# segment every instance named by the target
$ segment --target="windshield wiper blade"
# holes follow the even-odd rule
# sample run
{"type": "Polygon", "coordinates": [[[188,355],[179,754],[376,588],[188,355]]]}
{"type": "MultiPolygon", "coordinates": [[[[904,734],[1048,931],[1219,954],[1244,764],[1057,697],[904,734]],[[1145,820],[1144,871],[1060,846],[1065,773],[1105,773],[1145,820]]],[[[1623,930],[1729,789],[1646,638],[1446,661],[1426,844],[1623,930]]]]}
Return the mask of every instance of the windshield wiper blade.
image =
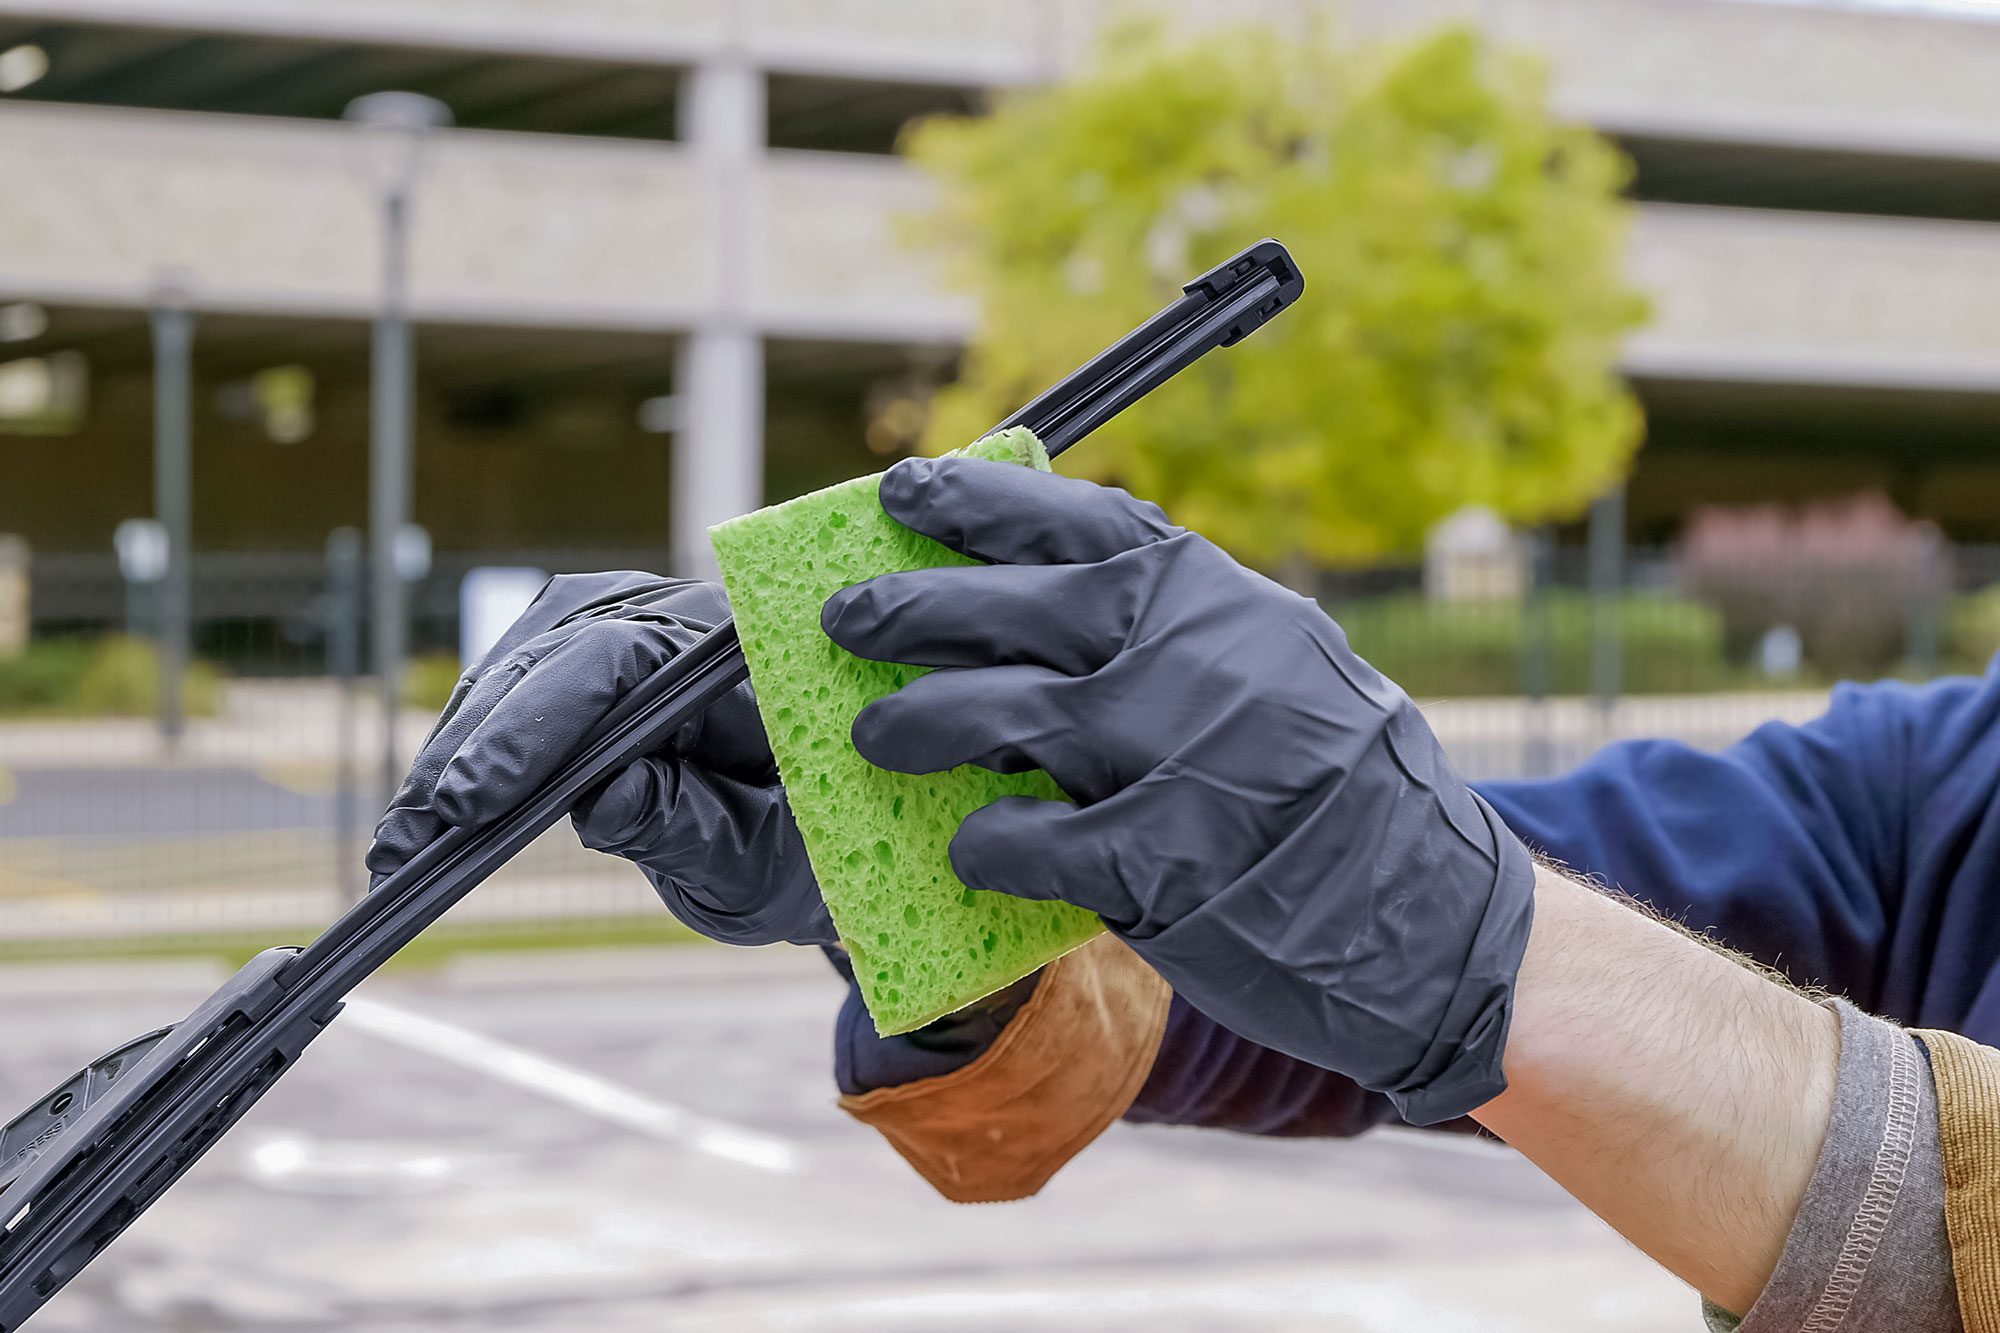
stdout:
{"type": "MultiPolygon", "coordinates": [[[[564,816],[580,797],[642,755],[659,751],[714,701],[748,677],[733,621],[725,618],[623,698],[592,733],[581,752],[516,808],[484,827],[450,829],[344,913],[306,947],[274,947],[257,955],[180,1023],[145,1035],[98,1059],[0,1130],[0,1333],[13,1333],[186,1171],[281,1077],[340,1010],[343,997],[469,892],[564,816]]],[[[1057,455],[1208,351],[1239,341],[1297,298],[1303,281],[1284,247],[1266,239],[1188,284],[1182,297],[995,428],[1026,424],[1057,455]]]]}
{"type": "Polygon", "coordinates": [[[1266,238],[1184,285],[1182,296],[994,428],[1027,427],[1037,435],[1053,458],[1208,352],[1240,341],[1296,300],[1303,290],[1303,276],[1282,244],[1266,238]]]}
{"type": "Polygon", "coordinates": [[[95,1062],[0,1131],[0,1144],[10,1150],[0,1178],[0,1329],[11,1333],[82,1268],[205,1152],[292,1064],[339,1010],[344,996],[496,869],[568,813],[579,797],[635,759],[663,748],[684,725],[748,675],[727,619],[647,679],[613,709],[581,753],[514,810],[487,826],[449,830],[342,915],[306,948],[269,948],[255,957],[181,1023],[148,1035],[95,1062]]]}

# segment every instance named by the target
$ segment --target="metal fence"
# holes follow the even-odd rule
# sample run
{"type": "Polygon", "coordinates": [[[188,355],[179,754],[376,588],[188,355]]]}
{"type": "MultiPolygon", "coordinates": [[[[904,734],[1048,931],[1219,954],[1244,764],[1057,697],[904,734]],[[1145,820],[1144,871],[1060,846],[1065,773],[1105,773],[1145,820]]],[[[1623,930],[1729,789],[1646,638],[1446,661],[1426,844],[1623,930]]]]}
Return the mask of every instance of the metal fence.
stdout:
{"type": "MultiPolygon", "coordinates": [[[[0,664],[0,958],[161,948],[244,949],[309,934],[366,889],[360,854],[384,801],[382,745],[388,729],[371,681],[353,673],[366,659],[359,570],[342,571],[311,553],[197,555],[192,568],[192,666],[181,690],[187,717],[177,737],[162,734],[149,588],[125,584],[112,558],[40,556],[31,570],[34,637],[25,656],[0,664]]],[[[668,928],[652,892],[630,868],[579,848],[564,827],[548,834],[446,918],[442,930],[508,937],[630,937],[668,928]]],[[[459,582],[475,565],[505,563],[558,571],[660,565],[658,551],[527,551],[475,558],[441,554],[411,590],[411,661],[394,727],[400,762],[414,755],[459,671],[459,582]]]]}
{"type": "MultiPolygon", "coordinates": [[[[366,888],[359,855],[382,799],[380,745],[387,728],[369,683],[344,672],[359,655],[358,605],[319,556],[296,553],[198,556],[193,567],[194,666],[185,684],[186,724],[175,740],[161,735],[146,589],[126,586],[111,558],[44,556],[33,566],[34,639],[26,656],[0,664],[0,954],[35,956],[129,948],[248,946],[308,934],[366,888]]],[[[1810,559],[1691,563],[1684,551],[1627,549],[1610,585],[1579,550],[1542,546],[1523,596],[1479,602],[1427,596],[1422,569],[1406,566],[1325,577],[1318,591],[1360,651],[1419,698],[1462,769],[1473,779],[1552,773],[1617,737],[1663,735],[1720,748],[1769,718],[1804,720],[1819,711],[1834,680],[1979,671],[2000,644],[2000,548],[1937,548],[1914,576],[1908,562],[1810,559]]],[[[541,938],[668,929],[649,888],[621,862],[584,851],[559,827],[461,905],[445,922],[447,930],[541,938]]],[[[400,758],[414,754],[458,671],[460,581],[474,565],[501,563],[561,570],[660,567],[663,552],[640,550],[441,555],[412,589],[412,665],[395,727],[400,758]]]]}

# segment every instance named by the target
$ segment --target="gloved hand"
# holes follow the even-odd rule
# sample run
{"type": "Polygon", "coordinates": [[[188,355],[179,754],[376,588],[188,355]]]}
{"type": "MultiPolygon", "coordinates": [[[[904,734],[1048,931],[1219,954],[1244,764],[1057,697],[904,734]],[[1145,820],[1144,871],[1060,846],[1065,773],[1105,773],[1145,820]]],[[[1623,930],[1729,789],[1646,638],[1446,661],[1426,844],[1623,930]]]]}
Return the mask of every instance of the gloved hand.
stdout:
{"type": "MultiPolygon", "coordinates": [[[[713,584],[619,572],[556,577],[478,665],[460,681],[385,816],[365,857],[377,884],[452,825],[483,824],[515,806],[578,751],[589,733],[624,694],[729,614],[723,591],[713,584]]],[[[635,861],[677,918],[706,936],[733,944],[831,943],[835,937],[782,789],[749,686],[745,684],[712,705],[659,753],[638,760],[578,802],[571,819],[584,845],[635,861]]]]}
{"type": "Polygon", "coordinates": [[[860,713],[852,735],[863,756],[888,769],[927,774],[968,762],[1006,773],[1043,767],[1078,804],[1007,797],[969,815],[952,842],[953,867],[968,886],[1073,903],[1097,912],[1193,1005],[1232,1031],[1387,1092],[1408,1121],[1432,1124],[1470,1111],[1505,1089],[1500,1060],[1531,916],[1532,860],[1491,809],[1458,779],[1410,698],[1351,652],[1341,631],[1315,604],[1241,567],[1213,545],[1121,491],[981,459],[899,462],[880,484],[884,511],[913,529],[990,565],[892,573],[839,592],[824,606],[823,627],[838,644],[863,657],[938,667],[860,713]]]}

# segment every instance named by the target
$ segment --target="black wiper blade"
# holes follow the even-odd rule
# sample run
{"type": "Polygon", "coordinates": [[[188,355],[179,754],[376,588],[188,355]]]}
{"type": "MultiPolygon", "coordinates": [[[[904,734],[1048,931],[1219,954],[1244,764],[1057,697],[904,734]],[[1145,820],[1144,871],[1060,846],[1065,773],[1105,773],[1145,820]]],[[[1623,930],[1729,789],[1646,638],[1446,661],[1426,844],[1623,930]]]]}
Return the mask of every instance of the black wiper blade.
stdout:
{"type": "MultiPolygon", "coordinates": [[[[715,700],[748,677],[734,623],[726,618],[628,694],[592,733],[582,751],[514,810],[486,826],[448,830],[303,948],[279,947],[259,954],[180,1023],[141,1037],[92,1063],[0,1131],[0,1333],[13,1333],[205,1153],[295,1061],[338,1012],[346,994],[566,813],[580,797],[642,755],[659,751],[715,700]]],[[[1303,281],[1283,246],[1266,239],[1188,284],[1183,296],[997,427],[1028,425],[1056,455],[1207,352],[1239,341],[1297,298],[1303,281]]]]}
{"type": "Polygon", "coordinates": [[[593,734],[585,749],[519,807],[488,826],[449,831],[353,906],[305,948],[272,948],[258,955],[179,1024],[140,1039],[90,1065],[8,1127],[3,1141],[14,1148],[0,1183],[0,1331],[12,1333],[186,1171],[285,1072],[339,1010],[344,996],[495,870],[565,815],[581,795],[637,758],[665,747],[677,732],[747,675],[732,623],[726,619],[622,699],[593,734]]]}
{"type": "Polygon", "coordinates": [[[1240,341],[1296,300],[1303,291],[1303,276],[1281,243],[1266,238],[1184,285],[1182,296],[993,429],[1026,426],[1036,434],[1053,458],[1208,352],[1240,341]]]}
{"type": "Polygon", "coordinates": [[[87,1110],[100,1101],[113,1083],[173,1030],[164,1027],[144,1035],[103,1056],[64,1082],[0,1131],[0,1195],[59,1136],[69,1131],[87,1110]]]}

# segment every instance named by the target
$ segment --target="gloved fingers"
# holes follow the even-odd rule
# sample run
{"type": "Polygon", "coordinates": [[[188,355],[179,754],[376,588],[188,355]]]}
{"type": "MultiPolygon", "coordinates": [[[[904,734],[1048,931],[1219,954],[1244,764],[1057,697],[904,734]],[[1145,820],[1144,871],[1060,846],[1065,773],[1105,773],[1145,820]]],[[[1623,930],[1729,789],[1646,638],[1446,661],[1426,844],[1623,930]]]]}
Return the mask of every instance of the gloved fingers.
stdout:
{"type": "Polygon", "coordinates": [[[1233,784],[1176,768],[1152,773],[1096,803],[1080,806],[1008,797],[965,818],[950,848],[954,868],[968,886],[1008,892],[1024,897],[1062,900],[1091,909],[1131,941],[1145,940],[1202,909],[1219,887],[1233,883],[1269,857],[1281,855],[1302,812],[1242,811],[1220,795],[1233,784]]]}
{"type": "Polygon", "coordinates": [[[650,868],[697,887],[715,906],[739,912],[768,895],[774,885],[808,869],[802,843],[781,786],[743,782],[671,756],[653,756],[633,762],[575,806],[571,819],[585,846],[645,862],[650,868]]]}
{"type": "Polygon", "coordinates": [[[620,598],[620,607],[665,613],[676,621],[704,631],[711,628],[732,613],[725,591],[719,583],[689,579],[656,577],[623,592],[620,598]]]}
{"type": "Polygon", "coordinates": [[[430,804],[448,824],[480,824],[510,809],[575,753],[582,742],[623,695],[699,636],[697,631],[668,620],[604,620],[593,620],[569,632],[533,664],[480,721],[444,765],[430,804]]]}
{"type": "Polygon", "coordinates": [[[1169,522],[1161,509],[1118,489],[1025,467],[974,458],[905,459],[886,471],[880,483],[880,499],[885,512],[902,524],[968,556],[994,563],[1023,564],[1095,563],[1122,552],[1178,536],[1183,530],[1169,522]]]}
{"type": "Polygon", "coordinates": [[[1082,682],[1044,667],[1021,665],[976,669],[946,669],[928,673],[861,710],[851,733],[859,754],[880,768],[915,774],[938,773],[969,763],[1001,774],[1045,769],[1062,789],[1076,800],[1091,801],[1107,796],[1144,765],[1144,757],[1126,753],[1116,737],[1084,736],[1077,722],[1082,682]]]}
{"type": "Polygon", "coordinates": [[[444,705],[420,747],[420,754],[431,749],[438,739],[454,722],[483,677],[478,669],[463,673],[455,684],[444,705]]]}
{"type": "Polygon", "coordinates": [[[400,869],[445,831],[445,824],[435,813],[421,806],[397,804],[391,807],[380,820],[364,856],[364,866],[370,873],[370,889],[377,887],[387,876],[400,869]]]}
{"type": "Polygon", "coordinates": [[[557,575],[549,579],[523,614],[508,628],[480,662],[476,674],[483,674],[534,640],[592,617],[617,618],[629,616],[635,609],[670,613],[674,619],[705,629],[711,627],[730,612],[721,586],[691,579],[665,577],[637,571],[606,571],[590,573],[557,575]]]}
{"type": "Polygon", "coordinates": [[[1136,567],[1110,564],[1045,566],[1036,565],[954,566],[886,574],[835,592],[822,609],[822,626],[832,640],[855,655],[875,660],[936,667],[979,667],[1031,663],[1075,676],[1089,675],[1110,660],[1123,647],[1140,606],[1142,585],[1136,567]]]}
{"type": "Polygon", "coordinates": [[[398,869],[443,831],[447,822],[435,810],[434,800],[438,781],[448,762],[506,694],[523,678],[526,664],[500,665],[461,681],[453,692],[452,701],[433,728],[377,826],[363,862],[372,875],[371,887],[398,869]]]}
{"type": "Polygon", "coordinates": [[[678,782],[671,759],[647,758],[633,762],[577,802],[571,812],[572,825],[584,847],[621,856],[631,851],[642,852],[656,842],[666,822],[656,814],[664,797],[662,787],[674,788],[678,782]]]}
{"type": "Polygon", "coordinates": [[[624,856],[642,866],[674,916],[710,938],[733,944],[832,942],[834,934],[781,787],[739,781],[663,755],[636,761],[576,806],[571,823],[586,847],[624,856]]]}
{"type": "Polygon", "coordinates": [[[1140,918],[1141,909],[1118,873],[1115,854],[1116,837],[1107,837],[1101,812],[1117,800],[1089,808],[1027,797],[1003,797],[967,815],[949,847],[954,872],[968,887],[1040,901],[1063,901],[1095,913],[1115,929],[1127,929],[1140,918]]]}
{"type": "Polygon", "coordinates": [[[752,783],[769,784],[778,782],[776,765],[750,683],[745,682],[709,705],[671,745],[672,752],[708,770],[752,783]]]}
{"type": "MultiPolygon", "coordinates": [[[[661,636],[682,647],[689,646],[727,616],[730,609],[718,585],[687,580],[653,580],[645,585],[621,589],[630,599],[601,607],[598,618],[566,625],[523,646],[520,656],[523,661],[538,661],[551,655],[555,648],[594,625],[620,626],[624,629],[589,629],[590,634],[616,639],[625,634],[661,636]]],[[[753,782],[775,781],[776,769],[750,685],[746,682],[714,702],[672,739],[667,749],[699,760],[705,767],[753,782]]],[[[636,685],[645,673],[640,671],[619,693],[636,685]]],[[[546,675],[537,678],[537,689],[548,681],[546,675]]],[[[476,711],[481,721],[490,708],[476,711]]],[[[660,660],[677,655],[678,647],[660,660]]]]}
{"type": "MultiPolygon", "coordinates": [[[[718,585],[627,571],[553,577],[477,666],[457,684],[381,820],[364,859],[376,885],[421,850],[464,814],[449,802],[441,811],[436,796],[442,774],[499,704],[544,659],[590,624],[657,623],[667,625],[671,636],[704,631],[728,614],[727,599],[718,585]]],[[[756,780],[774,774],[770,754],[745,686],[744,698],[723,700],[687,732],[687,740],[715,767],[756,780]]],[[[494,810],[509,808],[527,794],[523,786],[502,782],[484,804],[494,810]]]]}

